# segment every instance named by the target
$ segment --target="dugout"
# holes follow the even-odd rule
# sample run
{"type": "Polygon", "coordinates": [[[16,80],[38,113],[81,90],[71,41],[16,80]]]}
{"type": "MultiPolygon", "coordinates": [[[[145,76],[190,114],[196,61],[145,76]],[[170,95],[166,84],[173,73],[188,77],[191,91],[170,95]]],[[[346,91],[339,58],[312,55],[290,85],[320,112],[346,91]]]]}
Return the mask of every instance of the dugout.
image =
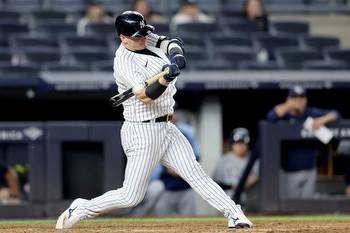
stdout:
{"type": "Polygon", "coordinates": [[[26,167],[29,172],[23,172],[17,171],[23,200],[18,204],[3,205],[0,209],[0,216],[8,217],[40,217],[44,215],[43,204],[45,200],[46,185],[45,180],[46,175],[45,158],[45,134],[43,124],[38,122],[0,122],[0,158],[1,162],[12,167],[19,166],[26,167]]]}
{"type": "Polygon", "coordinates": [[[46,181],[47,189],[46,195],[48,206],[48,216],[56,215],[61,210],[62,202],[69,202],[77,197],[88,198],[92,198],[102,194],[107,191],[122,186],[124,174],[125,161],[121,146],[119,131],[120,133],[121,122],[47,122],[46,127],[47,135],[46,139],[47,151],[47,177],[46,181]]]}
{"type": "MultiPolygon", "coordinates": [[[[261,151],[260,156],[261,165],[260,196],[260,210],[266,212],[324,212],[328,213],[337,212],[350,212],[350,199],[345,196],[336,195],[316,196],[312,198],[296,199],[287,199],[282,197],[280,190],[281,182],[280,178],[281,158],[281,154],[283,142],[295,140],[316,140],[316,139],[302,130],[303,127],[301,123],[291,124],[285,122],[271,123],[263,121],[260,124],[261,151]]],[[[333,131],[335,140],[348,139],[350,138],[350,121],[340,121],[339,123],[328,126],[333,131]]]]}

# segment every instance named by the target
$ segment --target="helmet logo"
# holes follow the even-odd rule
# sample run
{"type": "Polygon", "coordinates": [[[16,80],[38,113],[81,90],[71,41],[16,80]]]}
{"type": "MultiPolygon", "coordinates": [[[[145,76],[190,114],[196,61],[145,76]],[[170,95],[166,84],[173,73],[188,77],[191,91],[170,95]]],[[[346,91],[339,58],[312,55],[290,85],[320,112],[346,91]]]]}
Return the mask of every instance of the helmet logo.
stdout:
{"type": "Polygon", "coordinates": [[[142,21],[140,21],[140,28],[144,28],[145,27],[145,23],[142,19],[142,21]]]}

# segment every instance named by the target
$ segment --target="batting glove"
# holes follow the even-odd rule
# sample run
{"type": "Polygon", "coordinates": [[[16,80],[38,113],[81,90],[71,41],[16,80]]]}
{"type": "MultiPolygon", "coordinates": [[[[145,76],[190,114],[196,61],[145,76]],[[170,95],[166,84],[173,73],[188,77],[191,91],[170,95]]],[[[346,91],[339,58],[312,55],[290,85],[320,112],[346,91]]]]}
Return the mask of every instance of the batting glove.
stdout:
{"type": "Polygon", "coordinates": [[[162,71],[166,69],[167,68],[169,68],[169,72],[168,74],[164,76],[164,79],[168,82],[170,82],[174,80],[180,73],[180,72],[179,68],[177,64],[173,64],[173,62],[171,65],[167,64],[163,66],[162,71]]]}
{"type": "Polygon", "coordinates": [[[170,62],[173,63],[177,64],[177,65],[181,71],[183,69],[186,67],[186,59],[182,54],[176,53],[178,54],[172,54],[170,58],[170,62]]]}

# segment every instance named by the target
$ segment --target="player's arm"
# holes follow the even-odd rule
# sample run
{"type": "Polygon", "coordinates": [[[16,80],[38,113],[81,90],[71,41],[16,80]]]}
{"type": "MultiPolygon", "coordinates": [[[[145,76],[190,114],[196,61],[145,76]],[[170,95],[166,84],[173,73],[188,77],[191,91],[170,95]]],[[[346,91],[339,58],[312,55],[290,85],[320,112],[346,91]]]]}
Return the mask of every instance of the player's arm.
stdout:
{"type": "Polygon", "coordinates": [[[165,65],[162,70],[166,69],[164,68],[169,68],[169,72],[166,76],[161,77],[156,81],[152,83],[145,87],[141,86],[134,86],[133,88],[133,92],[137,98],[141,101],[146,104],[156,99],[163,94],[167,87],[169,83],[175,79],[180,73],[178,66],[175,64],[171,64],[169,65],[165,65]]]}
{"type": "Polygon", "coordinates": [[[186,60],[184,56],[184,45],[183,41],[179,38],[176,38],[172,39],[166,36],[159,36],[155,34],[151,33],[151,34],[147,36],[148,45],[149,45],[162,49],[162,50],[165,54],[169,56],[171,63],[174,63],[178,65],[179,69],[184,69],[186,66],[186,60]]]}

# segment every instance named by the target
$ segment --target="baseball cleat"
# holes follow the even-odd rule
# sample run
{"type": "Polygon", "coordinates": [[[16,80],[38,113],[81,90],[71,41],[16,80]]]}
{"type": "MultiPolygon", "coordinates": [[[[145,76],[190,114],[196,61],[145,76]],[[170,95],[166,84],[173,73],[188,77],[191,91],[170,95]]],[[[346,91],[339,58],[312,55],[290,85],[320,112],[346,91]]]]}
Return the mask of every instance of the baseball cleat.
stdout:
{"type": "Polygon", "coordinates": [[[238,215],[234,217],[230,217],[228,221],[228,227],[231,228],[249,228],[253,226],[253,223],[246,217],[241,209],[241,207],[240,205],[236,205],[239,211],[238,215]]]}
{"type": "Polygon", "coordinates": [[[73,201],[67,210],[64,211],[59,217],[56,224],[56,229],[65,229],[73,227],[75,224],[84,219],[88,217],[87,216],[83,211],[79,210],[78,209],[81,204],[87,201],[88,200],[84,199],[78,198],[73,201]]]}

